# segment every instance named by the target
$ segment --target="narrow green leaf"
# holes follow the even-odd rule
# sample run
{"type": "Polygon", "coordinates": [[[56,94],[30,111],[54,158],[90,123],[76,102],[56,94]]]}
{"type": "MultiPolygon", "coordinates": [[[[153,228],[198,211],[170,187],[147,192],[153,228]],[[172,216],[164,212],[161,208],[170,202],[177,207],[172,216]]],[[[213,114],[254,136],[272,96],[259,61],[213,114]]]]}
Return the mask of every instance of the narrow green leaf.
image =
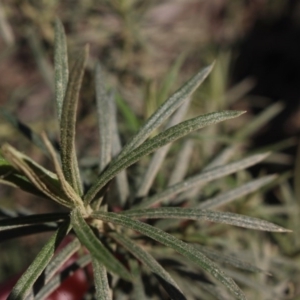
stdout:
{"type": "Polygon", "coordinates": [[[82,195],[82,189],[75,146],[75,134],[76,118],[77,106],[79,97],[79,93],[81,86],[85,67],[88,56],[89,47],[87,45],[76,61],[71,71],[65,96],[63,103],[62,110],[60,129],[61,137],[61,152],[62,166],[64,174],[66,179],[71,185],[78,194],[78,195],[82,195]]]}
{"type": "Polygon", "coordinates": [[[112,112],[111,97],[108,96],[106,89],[102,68],[99,62],[97,62],[95,72],[96,99],[97,108],[97,112],[99,127],[100,154],[99,169],[100,173],[107,166],[111,159],[111,150],[112,144],[111,140],[112,130],[111,118],[112,112]]]}
{"type": "Polygon", "coordinates": [[[76,238],[72,241],[55,255],[54,257],[49,263],[46,268],[44,273],[43,284],[47,284],[50,280],[55,274],[71,256],[79,250],[81,245],[80,244],[79,240],[76,238]]]}
{"type": "Polygon", "coordinates": [[[43,133],[42,136],[43,141],[47,149],[55,168],[56,173],[60,184],[60,186],[66,197],[70,203],[73,203],[73,207],[81,207],[82,210],[84,210],[83,203],[82,199],[80,197],[74,190],[66,180],[64,176],[63,171],[59,162],[57,158],[57,156],[53,147],[51,143],[47,137],[45,133],[43,133]]]}
{"type": "MultiPolygon", "coordinates": [[[[0,183],[3,184],[16,188],[19,188],[26,192],[33,194],[37,196],[47,198],[46,195],[41,192],[36,188],[23,176],[16,175],[8,172],[3,175],[0,175],[0,183]]],[[[3,172],[2,167],[0,167],[0,174],[3,172]]]]}
{"type": "Polygon", "coordinates": [[[263,154],[259,154],[251,156],[236,162],[230,163],[224,166],[221,166],[206,170],[198,175],[194,176],[174,185],[167,188],[163,191],[145,199],[139,204],[132,208],[144,208],[163,201],[171,199],[179,193],[190,189],[195,186],[203,185],[203,184],[222,177],[244,169],[250,166],[254,165],[259,162],[266,158],[270,154],[267,153],[263,154]]]}
{"type": "Polygon", "coordinates": [[[67,207],[73,207],[73,200],[67,199],[67,198],[62,190],[55,174],[45,169],[17,150],[9,145],[7,144],[2,146],[2,153],[5,158],[20,172],[24,174],[36,188],[51,199],[67,207]]]}
{"type": "MultiPolygon", "coordinates": [[[[239,152],[241,145],[236,143],[235,143],[230,146],[229,146],[224,149],[214,157],[213,157],[212,161],[211,161],[206,165],[202,171],[203,172],[226,164],[239,152]]],[[[267,152],[262,152],[265,153],[267,152]]]]}
{"type": "Polygon", "coordinates": [[[145,223],[140,222],[132,219],[124,215],[120,215],[115,213],[111,213],[98,211],[93,213],[92,216],[101,220],[125,227],[139,232],[173,249],[187,258],[194,263],[198,265],[227,287],[237,298],[245,300],[246,298],[244,294],[232,279],[229,277],[222,271],[219,268],[215,263],[211,261],[204,255],[202,253],[192,246],[159,229],[145,223]]]}
{"type": "Polygon", "coordinates": [[[4,158],[1,152],[0,153],[0,183],[14,187],[19,188],[27,192],[38,195],[39,196],[46,196],[43,194],[38,190],[28,181],[26,177],[22,176],[20,172],[9,163],[9,161],[4,158]]]}
{"type": "Polygon", "coordinates": [[[227,192],[224,192],[217,196],[206,200],[198,205],[197,208],[200,209],[209,209],[216,208],[220,206],[228,203],[236,199],[240,198],[249,194],[256,191],[265,185],[266,185],[273,181],[277,176],[275,175],[270,175],[254,180],[253,180],[241,186],[231,190],[227,192]]]}
{"type": "Polygon", "coordinates": [[[110,235],[119,243],[124,247],[134,256],[151,270],[155,274],[157,279],[161,282],[166,291],[169,295],[171,299],[186,299],[182,293],[180,289],[177,284],[169,274],[148,252],[144,250],[131,240],[124,235],[118,233],[114,233],[110,235]]]}
{"type": "Polygon", "coordinates": [[[0,242],[4,242],[11,239],[39,233],[54,231],[58,228],[56,223],[43,223],[45,224],[41,224],[35,225],[37,224],[31,225],[11,225],[1,229],[0,232],[0,242]]]}
{"type": "Polygon", "coordinates": [[[141,145],[113,163],[103,172],[95,183],[88,191],[84,197],[85,204],[90,203],[100,190],[113,178],[122,170],[128,167],[137,161],[142,157],[149,154],[159,148],[184,136],[193,131],[197,130],[206,126],[237,117],[244,113],[239,111],[221,111],[223,112],[212,113],[194,118],[181,123],[170,128],[166,130],[149,140],[145,142],[141,145]]]}
{"type": "Polygon", "coordinates": [[[191,156],[193,152],[194,144],[194,140],[190,139],[187,139],[184,143],[176,159],[175,160],[175,165],[172,172],[171,171],[170,177],[168,182],[168,186],[171,186],[180,182],[183,180],[189,168],[189,164],[191,156]]]}
{"type": "Polygon", "coordinates": [[[286,229],[264,220],[228,212],[217,212],[215,211],[190,208],[160,207],[162,208],[155,208],[135,210],[123,211],[122,214],[127,216],[131,218],[143,219],[144,218],[148,219],[149,218],[154,219],[161,218],[168,219],[166,218],[177,219],[202,220],[213,222],[228,224],[236,226],[258,230],[266,231],[279,232],[290,232],[291,230],[286,229]]]}
{"type": "MultiPolygon", "coordinates": [[[[53,284],[47,284],[51,281],[55,281],[54,276],[57,272],[60,278],[60,282],[64,279],[62,278],[67,276],[65,270],[58,273],[59,270],[63,270],[63,265],[69,260],[71,256],[79,250],[80,244],[77,238],[76,238],[57,253],[54,257],[49,263],[43,273],[38,279],[35,283],[33,289],[36,295],[34,297],[35,300],[40,299],[45,299],[52,291],[53,284]],[[62,275],[63,272],[63,276],[62,275]]],[[[29,300],[30,296],[25,300],[29,300]]],[[[74,267],[72,272],[75,272],[74,267]]],[[[69,268],[70,266],[66,267],[69,268]]]]}
{"type": "MultiPolygon", "coordinates": [[[[120,153],[121,149],[121,142],[117,121],[117,109],[115,101],[115,97],[112,97],[111,101],[112,105],[111,126],[112,124],[112,157],[115,157],[120,153]]],[[[122,170],[116,177],[116,182],[118,190],[119,195],[119,199],[121,206],[124,206],[128,198],[130,193],[129,190],[129,185],[126,170],[122,170]]]]}
{"type": "Polygon", "coordinates": [[[63,103],[67,87],[69,74],[67,46],[65,33],[63,25],[58,18],[55,21],[55,31],[54,56],[55,78],[55,91],[56,105],[59,123],[61,120],[63,103]]]}
{"type": "MultiPolygon", "coordinates": [[[[231,146],[227,147],[220,152],[211,162],[202,169],[202,172],[210,171],[217,167],[228,164],[228,160],[229,162],[235,155],[241,151],[241,144],[237,143],[236,145],[232,144],[231,146]]],[[[191,189],[186,191],[176,198],[177,202],[181,201],[184,199],[192,199],[196,197],[204,186],[203,184],[200,184],[195,186],[191,189]]],[[[267,157],[270,154],[266,153],[265,153],[267,157]]],[[[260,153],[264,153],[262,152],[257,152],[260,153]]],[[[259,162],[259,161],[255,163],[255,164],[259,162]]]]}
{"type": "Polygon", "coordinates": [[[26,177],[21,175],[20,171],[19,171],[10,164],[8,160],[6,160],[0,152],[0,183],[3,184],[22,189],[23,190],[32,194],[34,194],[41,197],[45,197],[45,195],[41,192],[33,185],[28,180],[26,177]]]}
{"type": "MultiPolygon", "coordinates": [[[[42,287],[34,297],[34,300],[43,300],[48,299],[48,297],[62,285],[63,281],[74,274],[78,269],[82,269],[86,267],[91,261],[91,258],[89,254],[88,254],[81,257],[69,266],[67,267],[61,272],[55,276],[46,284],[42,286],[42,287]]],[[[63,296],[67,296],[64,293],[63,296]]],[[[28,300],[30,299],[25,299],[28,300]]]]}
{"type": "Polygon", "coordinates": [[[91,228],[88,225],[81,215],[79,211],[75,209],[71,213],[71,222],[73,226],[75,232],[77,236],[81,242],[89,251],[91,253],[92,257],[96,259],[106,267],[108,271],[114,273],[118,275],[122,278],[130,281],[131,277],[129,273],[126,269],[108,250],[95,235],[91,228]]]}
{"type": "Polygon", "coordinates": [[[107,274],[106,269],[103,264],[100,263],[97,259],[93,258],[92,261],[94,278],[96,293],[96,299],[99,300],[111,300],[112,298],[110,289],[107,277],[107,274]]]}
{"type": "Polygon", "coordinates": [[[45,177],[49,177],[54,180],[58,180],[56,174],[46,169],[40,165],[38,164],[29,157],[17,150],[13,147],[8,144],[4,144],[1,149],[2,155],[2,163],[1,167],[2,167],[0,170],[6,166],[11,168],[7,169],[8,171],[13,172],[18,174],[22,174],[21,173],[19,169],[15,167],[15,165],[12,161],[11,155],[8,155],[8,153],[14,153],[12,154],[25,162],[30,165],[35,165],[35,168],[39,168],[41,171],[39,172],[43,172],[45,177]]]}
{"type": "Polygon", "coordinates": [[[164,102],[158,110],[148,119],[146,123],[133,138],[123,149],[119,156],[121,158],[140,145],[148,138],[153,131],[157,128],[178,108],[197,88],[205,79],[211,71],[213,67],[213,63],[199,72],[195,75],[188,81],[168,99],[164,102]]]}
{"type": "Polygon", "coordinates": [[[66,235],[70,229],[69,222],[64,222],[59,228],[56,232],[42,249],[37,256],[33,262],[23,274],[14,287],[9,295],[8,300],[17,300],[24,299],[30,290],[37,279],[48,264],[54,254],[56,249],[62,240],[66,235]]]}
{"type": "Polygon", "coordinates": [[[150,299],[151,298],[146,295],[144,287],[145,287],[142,276],[142,272],[141,267],[138,261],[132,259],[130,260],[129,261],[129,265],[133,279],[133,291],[132,291],[130,296],[127,296],[133,299],[146,300],[150,299]]]}
{"type": "Polygon", "coordinates": [[[67,213],[49,213],[47,214],[29,215],[27,216],[15,217],[3,219],[0,220],[0,231],[3,227],[4,230],[6,226],[17,225],[21,225],[36,224],[41,223],[54,222],[58,221],[65,220],[69,217],[67,213]]]}
{"type": "Polygon", "coordinates": [[[0,207],[0,217],[3,218],[13,218],[18,216],[19,214],[17,213],[19,212],[11,209],[10,209],[2,207],[0,207]]]}

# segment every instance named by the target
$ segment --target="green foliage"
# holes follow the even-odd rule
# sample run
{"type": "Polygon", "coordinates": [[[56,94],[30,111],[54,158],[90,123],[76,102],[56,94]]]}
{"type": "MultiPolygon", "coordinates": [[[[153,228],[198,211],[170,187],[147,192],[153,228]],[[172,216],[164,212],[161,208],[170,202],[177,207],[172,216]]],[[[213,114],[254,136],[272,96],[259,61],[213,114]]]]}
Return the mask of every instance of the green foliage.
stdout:
{"type": "MultiPolygon", "coordinates": [[[[34,290],[36,299],[45,299],[59,281],[56,272],[70,256],[82,246],[90,252],[87,256],[83,256],[76,262],[78,266],[84,266],[92,261],[96,295],[96,299],[111,299],[119,282],[125,281],[134,283],[141,282],[146,266],[172,299],[187,299],[189,286],[186,289],[184,276],[180,279],[180,270],[167,271],[163,264],[152,254],[163,245],[172,253],[170,258],[177,260],[177,252],[197,267],[198,274],[202,274],[210,284],[200,280],[199,288],[209,292],[213,295],[225,295],[214,280],[221,283],[238,299],[247,298],[229,274],[221,269],[217,262],[225,263],[258,273],[260,269],[232,257],[217,255],[206,248],[187,242],[191,236],[180,234],[178,220],[195,220],[199,222],[206,221],[271,232],[288,232],[288,230],[269,222],[248,216],[227,212],[209,210],[255,191],[274,180],[275,176],[267,176],[254,180],[200,203],[192,197],[186,197],[184,193],[203,186],[208,183],[245,169],[263,160],[269,154],[258,154],[227,164],[224,153],[233,153],[236,145],[229,146],[221,155],[215,156],[211,163],[198,174],[178,182],[176,180],[163,190],[150,196],[149,190],[163,161],[155,159],[151,162],[143,182],[138,190],[128,184],[126,169],[151,153],[165,148],[164,152],[155,152],[165,157],[169,149],[167,145],[202,128],[237,117],[244,113],[240,111],[223,111],[210,113],[180,122],[187,107],[178,115],[174,114],[168,126],[153,137],[149,138],[180,106],[188,105],[191,94],[201,85],[212,69],[212,65],[201,70],[165,101],[125,146],[121,150],[113,94],[107,92],[101,65],[97,63],[95,74],[97,109],[100,137],[99,173],[94,183],[85,190],[80,174],[80,170],[75,147],[75,132],[77,105],[85,67],[88,56],[88,46],[79,56],[69,74],[66,40],[62,24],[57,20],[55,26],[55,84],[57,115],[60,128],[60,154],[57,153],[44,133],[40,138],[37,134],[32,135],[37,143],[49,156],[54,166],[55,173],[48,171],[8,144],[2,146],[0,160],[0,175],[7,175],[0,182],[16,186],[33,194],[53,200],[67,208],[70,213],[7,217],[0,221],[0,230],[9,234],[11,230],[17,230],[21,236],[28,226],[55,222],[59,228],[43,248],[12,290],[9,299],[25,299],[40,276],[44,272],[45,286],[38,291],[34,290]],[[67,234],[75,234],[77,238],[53,257],[55,249],[67,234]],[[136,220],[161,219],[174,222],[167,225],[177,229],[174,234],[165,232],[163,224],[136,220]],[[120,204],[116,213],[116,202],[111,201],[109,186],[115,182],[119,192],[120,204]],[[107,272],[115,279],[113,283],[108,280],[107,272]],[[136,258],[140,265],[131,259],[136,258]],[[119,260],[117,255],[121,255],[123,259],[119,260]]],[[[263,120],[236,133],[235,138],[237,143],[263,120]]],[[[128,114],[128,109],[123,107],[134,128],[137,123],[133,117],[128,114]]],[[[145,296],[145,290],[133,288],[132,293],[145,296]]],[[[168,81],[165,89],[169,89],[168,81]]]]}

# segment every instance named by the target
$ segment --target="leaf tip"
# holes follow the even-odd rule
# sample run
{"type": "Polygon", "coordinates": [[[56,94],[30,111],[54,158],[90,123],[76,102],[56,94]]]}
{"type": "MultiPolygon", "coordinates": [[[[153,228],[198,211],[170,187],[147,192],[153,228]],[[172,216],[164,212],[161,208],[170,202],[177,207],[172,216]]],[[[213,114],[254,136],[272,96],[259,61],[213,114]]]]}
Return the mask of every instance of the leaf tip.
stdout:
{"type": "Polygon", "coordinates": [[[292,233],[293,231],[294,230],[288,229],[281,227],[279,232],[292,233]]]}
{"type": "Polygon", "coordinates": [[[243,111],[237,111],[238,116],[242,115],[248,112],[245,110],[243,111]]]}
{"type": "Polygon", "coordinates": [[[212,70],[216,64],[216,60],[212,60],[214,61],[209,65],[206,67],[207,73],[209,74],[212,70]]]}

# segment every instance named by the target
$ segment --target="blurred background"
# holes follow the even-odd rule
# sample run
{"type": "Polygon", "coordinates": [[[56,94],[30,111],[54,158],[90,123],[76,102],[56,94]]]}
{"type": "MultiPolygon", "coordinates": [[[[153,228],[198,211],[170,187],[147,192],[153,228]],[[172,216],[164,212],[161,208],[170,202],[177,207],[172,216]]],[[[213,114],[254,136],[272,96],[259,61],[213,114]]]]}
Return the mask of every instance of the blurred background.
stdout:
{"type": "MultiPolygon", "coordinates": [[[[63,22],[67,34],[70,59],[86,44],[90,44],[90,56],[82,90],[78,118],[77,146],[82,165],[89,164],[88,158],[97,156],[97,121],[94,115],[94,67],[96,60],[100,61],[105,71],[108,86],[115,88],[120,112],[120,128],[125,141],[160,104],[185,81],[201,68],[216,61],[213,72],[193,97],[193,109],[189,115],[209,112],[226,108],[247,110],[247,115],[231,124],[221,132],[230,133],[252,123],[257,128],[243,137],[243,155],[265,149],[274,151],[267,162],[251,170],[252,175],[275,173],[281,174],[277,184],[267,190],[260,202],[264,204],[258,209],[259,204],[238,207],[241,212],[256,215],[295,230],[291,236],[265,235],[265,245],[244,246],[247,251],[252,247],[260,258],[276,257],[278,266],[283,266],[277,277],[265,279],[280,291],[282,299],[299,299],[299,257],[300,245],[298,231],[299,217],[298,178],[293,173],[297,166],[297,149],[300,124],[300,1],[262,0],[109,0],[60,1],[56,0],[0,0],[0,106],[38,132],[46,131],[53,139],[57,138],[58,127],[55,119],[53,61],[54,21],[57,16],[63,22]],[[132,111],[137,117],[129,116],[132,111]]],[[[17,241],[13,240],[0,244],[0,282],[19,271],[27,265],[44,240],[38,236],[30,236],[17,241]],[[26,260],[19,256],[16,246],[20,243],[28,248],[26,260]]],[[[50,201],[35,199],[30,195],[0,186],[1,207],[38,212],[57,211],[57,207],[50,201]]],[[[46,166],[47,162],[41,152],[15,131],[4,116],[0,118],[0,143],[9,142],[46,166]]],[[[218,151],[217,141],[226,144],[223,134],[213,129],[205,133],[211,141],[201,146],[202,160],[209,160],[208,154],[218,151]]],[[[255,297],[250,299],[267,299],[267,295],[255,297]]]]}

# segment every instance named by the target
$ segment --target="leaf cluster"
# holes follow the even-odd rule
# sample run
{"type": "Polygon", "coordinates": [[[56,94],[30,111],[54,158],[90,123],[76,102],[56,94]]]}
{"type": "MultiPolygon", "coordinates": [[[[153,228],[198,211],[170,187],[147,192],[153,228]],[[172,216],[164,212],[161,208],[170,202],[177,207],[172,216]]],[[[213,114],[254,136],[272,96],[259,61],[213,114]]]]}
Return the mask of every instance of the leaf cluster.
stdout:
{"type": "MultiPolygon", "coordinates": [[[[3,237],[25,235],[29,232],[33,233],[37,225],[44,225],[46,230],[55,230],[55,232],[13,288],[8,299],[25,299],[32,296],[37,299],[45,299],[59,283],[56,272],[70,256],[82,246],[86,248],[89,254],[79,258],[75,263],[82,267],[92,263],[96,295],[96,299],[112,299],[120,282],[142,282],[142,274],[150,272],[171,299],[188,299],[182,284],[174,279],[183,274],[182,270],[167,270],[147,247],[162,245],[172,250],[171,258],[179,263],[177,253],[198,267],[198,273],[203,272],[210,281],[199,281],[199,290],[207,291],[213,295],[226,293],[215,284],[214,279],[222,284],[238,299],[246,299],[245,295],[232,278],[215,261],[220,261],[256,272],[261,270],[253,266],[221,255],[218,259],[206,249],[185,241],[184,237],[179,238],[169,233],[157,223],[147,220],[154,219],[170,220],[169,227],[179,226],[178,220],[206,221],[258,230],[277,232],[285,232],[290,231],[272,223],[251,217],[233,213],[211,210],[256,190],[274,180],[274,175],[259,178],[232,190],[200,203],[196,203],[186,198],[182,200],[184,193],[218,179],[245,169],[263,160],[268,154],[256,154],[240,160],[228,163],[212,163],[199,173],[181,181],[176,180],[163,190],[152,195],[149,192],[162,161],[169,149],[172,142],[202,128],[240,116],[243,111],[222,111],[210,113],[182,121],[192,94],[202,83],[212,70],[213,65],[206,67],[198,72],[160,106],[126,145],[122,149],[116,122],[116,106],[113,93],[107,91],[101,65],[97,63],[95,70],[97,113],[99,122],[100,144],[97,179],[88,188],[83,180],[76,153],[75,142],[76,115],[80,89],[88,56],[88,46],[80,53],[69,72],[66,37],[61,22],[56,19],[55,28],[55,95],[57,114],[60,130],[60,149],[59,154],[45,134],[39,135],[32,133],[37,145],[41,146],[53,163],[55,172],[47,170],[7,143],[1,147],[0,166],[1,182],[20,188],[35,195],[53,200],[67,208],[69,212],[64,213],[7,217],[0,220],[0,233],[3,237]],[[126,169],[151,153],[155,153],[138,188],[130,186],[126,173],[126,169]],[[118,211],[114,203],[110,203],[108,195],[112,184],[116,185],[119,196],[118,211]],[[74,241],[56,254],[55,250],[66,235],[75,235],[74,241]],[[167,126],[157,134],[153,135],[169,119],[167,126]],[[40,276],[44,276],[44,286],[38,286],[40,276]],[[123,261],[116,258],[122,253],[123,261]]],[[[146,295],[143,290],[138,291],[134,287],[133,292],[146,295]]]]}

